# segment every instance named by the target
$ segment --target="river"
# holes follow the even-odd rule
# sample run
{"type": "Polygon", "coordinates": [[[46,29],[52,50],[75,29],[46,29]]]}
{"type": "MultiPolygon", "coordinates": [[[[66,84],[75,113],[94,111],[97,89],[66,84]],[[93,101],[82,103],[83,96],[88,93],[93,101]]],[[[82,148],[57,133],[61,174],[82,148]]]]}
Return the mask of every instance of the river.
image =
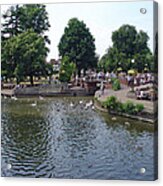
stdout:
{"type": "Polygon", "coordinates": [[[113,121],[111,116],[106,113],[102,113],[95,110],[92,106],[88,108],[85,107],[86,103],[90,102],[91,98],[80,97],[66,98],[46,98],[42,100],[35,98],[19,98],[18,100],[6,99],[2,98],[1,131],[1,159],[2,163],[1,171],[1,175],[5,177],[38,177],[53,178],[98,179],[125,179],[150,180],[154,180],[154,151],[153,147],[154,139],[154,129],[152,125],[119,117],[113,121]],[[146,172],[142,173],[140,168],[145,168],[146,172]]]}

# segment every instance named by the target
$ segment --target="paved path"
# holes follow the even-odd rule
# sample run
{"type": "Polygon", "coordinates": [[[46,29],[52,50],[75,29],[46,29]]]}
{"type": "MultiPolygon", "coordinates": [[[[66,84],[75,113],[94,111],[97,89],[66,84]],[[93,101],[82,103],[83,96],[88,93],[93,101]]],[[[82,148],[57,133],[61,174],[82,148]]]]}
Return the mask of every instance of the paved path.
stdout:
{"type": "Polygon", "coordinates": [[[102,101],[106,100],[107,97],[112,96],[116,96],[118,100],[124,103],[125,102],[128,100],[129,100],[135,103],[135,104],[140,103],[142,103],[144,106],[144,111],[148,112],[149,113],[155,113],[157,105],[157,104],[156,100],[155,102],[144,100],[139,100],[132,98],[128,98],[127,95],[128,91],[129,93],[129,88],[124,88],[118,91],[115,91],[111,89],[106,89],[105,88],[104,93],[105,94],[101,95],[101,91],[96,91],[95,96],[95,97],[99,97],[97,98],[102,101]]]}

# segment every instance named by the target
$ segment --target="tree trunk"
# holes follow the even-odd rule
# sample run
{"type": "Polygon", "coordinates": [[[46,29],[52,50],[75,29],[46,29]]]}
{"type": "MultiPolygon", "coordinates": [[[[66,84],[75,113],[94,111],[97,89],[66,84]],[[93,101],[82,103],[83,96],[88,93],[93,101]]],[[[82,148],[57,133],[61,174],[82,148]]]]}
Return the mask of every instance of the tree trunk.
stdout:
{"type": "Polygon", "coordinates": [[[31,74],[30,78],[30,82],[33,87],[34,82],[33,81],[33,76],[31,74]]]}
{"type": "Polygon", "coordinates": [[[81,70],[79,68],[78,73],[78,78],[82,77],[81,76],[81,70]]]}

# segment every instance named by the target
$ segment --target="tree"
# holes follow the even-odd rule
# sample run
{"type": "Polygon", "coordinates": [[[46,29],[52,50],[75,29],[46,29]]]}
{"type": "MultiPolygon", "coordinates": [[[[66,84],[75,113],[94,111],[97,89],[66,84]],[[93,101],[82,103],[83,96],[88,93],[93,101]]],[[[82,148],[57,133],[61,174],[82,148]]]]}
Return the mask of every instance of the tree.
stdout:
{"type": "MultiPolygon", "coordinates": [[[[21,5],[11,6],[3,15],[4,22],[2,25],[2,76],[6,78],[17,77],[17,82],[21,81],[24,75],[25,76],[26,76],[22,70],[23,67],[24,70],[24,65],[22,66],[22,62],[20,58],[24,59],[24,53],[22,52],[26,46],[28,51],[24,51],[25,53],[29,52],[30,53],[33,48],[28,47],[30,44],[27,40],[26,34],[28,33],[30,34],[28,38],[31,42],[31,47],[34,42],[33,40],[32,42],[33,35],[32,33],[36,33],[36,35],[40,35],[41,40],[43,39],[45,44],[45,42],[51,43],[50,42],[48,38],[45,34],[45,30],[46,31],[49,29],[50,25],[48,19],[48,14],[47,14],[45,5],[33,4],[29,5],[21,5]],[[24,39],[20,43],[19,38],[20,38],[24,39]],[[20,45],[20,44],[22,44],[22,49],[20,45]],[[20,47],[19,49],[16,47],[20,47]],[[29,38],[31,36],[32,38],[29,38]]],[[[51,70],[46,70],[46,73],[45,70],[49,68],[47,66],[43,69],[38,69],[43,67],[37,67],[37,73],[35,68],[35,76],[40,76],[41,72],[43,75],[47,74],[51,70]]],[[[41,49],[38,45],[38,49],[40,50],[40,57],[43,50],[47,49],[44,45],[41,49]]],[[[44,58],[44,55],[41,57],[44,58]]],[[[38,59],[37,56],[36,59],[38,59]]],[[[42,63],[41,60],[40,63],[42,63]]]]}
{"type": "Polygon", "coordinates": [[[61,64],[61,66],[59,74],[59,80],[62,82],[69,82],[71,79],[72,74],[74,73],[76,69],[76,65],[72,62],[70,60],[68,56],[64,56],[62,59],[61,64]]]}
{"type": "MultiPolygon", "coordinates": [[[[4,39],[7,38],[17,35],[26,31],[29,29],[33,29],[34,31],[35,32],[39,34],[44,35],[44,32],[49,30],[50,25],[48,19],[48,14],[46,10],[46,6],[45,5],[37,4],[27,4],[29,5],[25,5],[19,6],[20,5],[12,6],[10,7],[3,16],[5,22],[6,23],[2,24],[2,35],[4,39]]],[[[47,36],[44,36],[45,40],[48,42],[50,42],[47,36]]]]}
{"type": "Polygon", "coordinates": [[[112,37],[113,46],[108,49],[107,53],[103,56],[99,62],[99,65],[101,65],[105,67],[105,71],[107,70],[112,71],[116,71],[121,66],[122,70],[127,72],[129,69],[133,68],[141,72],[146,68],[151,69],[151,65],[153,60],[153,56],[148,46],[148,44],[149,36],[143,31],[142,30],[138,32],[137,31],[135,27],[130,25],[122,25],[119,29],[113,32],[112,37]],[[132,59],[134,59],[134,63],[131,63],[132,59]]]}
{"type": "Polygon", "coordinates": [[[41,75],[45,75],[47,73],[46,70],[46,66],[45,59],[47,55],[48,51],[45,41],[43,37],[36,33],[31,29],[23,33],[16,36],[12,37],[6,41],[2,49],[2,64],[8,64],[13,63],[14,67],[14,73],[13,73],[17,79],[17,84],[21,81],[23,77],[28,77],[29,75],[31,84],[33,85],[33,76],[41,75]]]}
{"type": "Polygon", "coordinates": [[[86,25],[83,21],[79,21],[77,18],[73,18],[69,20],[68,24],[69,25],[65,28],[64,33],[60,40],[58,47],[59,51],[59,55],[63,57],[65,56],[69,57],[70,61],[73,61],[76,65],[78,72],[79,77],[80,75],[81,68],[85,70],[89,68],[93,68],[96,67],[97,63],[97,58],[95,54],[95,46],[94,42],[95,40],[91,34],[89,30],[86,26],[86,25]]]}
{"type": "Polygon", "coordinates": [[[19,17],[21,16],[20,9],[19,5],[15,5],[17,6],[11,6],[2,16],[5,22],[2,25],[2,42],[5,39],[9,38],[18,34],[21,32],[20,27],[20,22],[19,17]]]}

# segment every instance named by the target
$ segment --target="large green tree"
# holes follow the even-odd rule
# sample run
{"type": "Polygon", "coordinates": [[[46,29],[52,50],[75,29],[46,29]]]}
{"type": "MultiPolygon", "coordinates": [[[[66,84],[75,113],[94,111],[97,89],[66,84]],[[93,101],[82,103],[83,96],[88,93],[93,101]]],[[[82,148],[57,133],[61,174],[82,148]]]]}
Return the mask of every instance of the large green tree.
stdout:
{"type": "MultiPolygon", "coordinates": [[[[48,14],[46,10],[46,6],[45,5],[37,4],[27,4],[29,5],[23,4],[25,5],[18,6],[20,5],[12,6],[3,14],[4,23],[2,25],[2,36],[5,40],[5,38],[9,38],[18,34],[26,31],[29,29],[33,29],[36,33],[44,35],[45,31],[47,31],[48,30],[50,26],[48,18],[48,14]]],[[[44,36],[47,41],[49,42],[47,36],[44,36]]]]}
{"type": "Polygon", "coordinates": [[[59,50],[59,55],[63,57],[65,56],[69,57],[70,61],[72,61],[75,63],[78,70],[78,73],[80,77],[80,73],[81,69],[84,69],[85,70],[89,68],[93,68],[96,67],[97,63],[97,58],[95,52],[95,40],[91,33],[90,34],[89,28],[87,28],[85,23],[83,21],[79,21],[77,18],[73,18],[69,20],[68,25],[65,29],[64,32],[63,36],[61,38],[58,46],[59,50]]]}
{"type": "Polygon", "coordinates": [[[46,61],[45,60],[45,55],[43,55],[43,51],[48,49],[43,45],[43,41],[45,43],[51,43],[45,33],[49,28],[50,26],[48,19],[48,14],[45,5],[37,4],[31,4],[29,5],[18,5],[12,6],[3,14],[2,35],[2,76],[7,78],[16,77],[18,82],[25,76],[30,75],[29,70],[31,73],[31,83],[33,83],[33,75],[38,76],[45,73],[50,75],[51,71],[50,65],[46,65],[43,69],[42,65],[42,60],[46,61]],[[36,46],[36,43],[31,39],[34,39],[34,33],[38,36],[42,43],[42,44],[36,46]],[[36,60],[30,57],[34,55],[34,51],[38,54],[40,49],[40,53],[38,56],[34,56],[36,60]],[[25,56],[28,52],[31,60],[27,60],[27,56],[25,56]],[[27,68],[25,68],[25,64],[31,63],[31,67],[30,68],[27,64],[27,68]],[[37,68],[32,69],[32,68],[37,66],[37,68]],[[29,40],[31,43],[31,49],[30,45],[29,40]],[[26,34],[29,34],[28,38],[26,34]],[[20,42],[20,38],[22,39],[20,42]],[[39,47],[42,46],[43,48],[39,47]]]}
{"type": "Polygon", "coordinates": [[[132,68],[136,69],[140,72],[141,72],[146,68],[151,69],[151,64],[153,60],[153,57],[148,45],[149,36],[143,31],[139,31],[138,33],[136,29],[134,26],[128,25],[122,25],[120,28],[112,33],[112,38],[113,46],[108,49],[107,53],[103,56],[99,62],[99,65],[105,67],[104,69],[110,71],[117,70],[118,67],[120,67],[125,71],[126,71],[132,68]],[[133,58],[134,59],[134,63],[132,63],[133,58]]]}
{"type": "Polygon", "coordinates": [[[17,79],[17,83],[19,83],[22,79],[23,78],[29,76],[31,84],[33,85],[33,76],[44,75],[48,75],[47,68],[45,61],[48,51],[45,41],[43,37],[36,33],[31,29],[27,30],[27,31],[16,36],[11,37],[10,39],[6,40],[3,47],[2,48],[2,67],[3,69],[3,64],[8,64],[8,68],[7,69],[13,66],[13,73],[17,79]]]}

